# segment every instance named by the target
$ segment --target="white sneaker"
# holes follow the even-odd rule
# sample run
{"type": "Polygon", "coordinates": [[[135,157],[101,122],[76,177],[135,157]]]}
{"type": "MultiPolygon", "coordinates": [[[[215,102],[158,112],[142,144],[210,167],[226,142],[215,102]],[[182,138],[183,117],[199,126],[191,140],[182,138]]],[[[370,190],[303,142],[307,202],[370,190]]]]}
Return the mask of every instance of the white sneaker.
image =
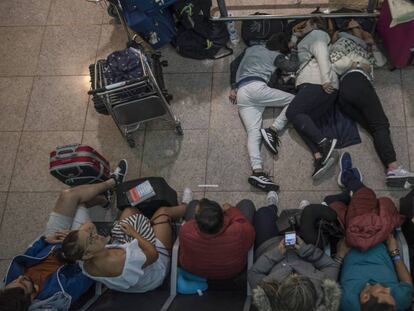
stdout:
{"type": "Polygon", "coordinates": [[[273,205],[277,206],[279,201],[279,199],[278,195],[276,191],[272,191],[268,192],[266,200],[267,206],[273,205]]]}
{"type": "Polygon", "coordinates": [[[310,202],[307,200],[302,200],[299,204],[298,208],[300,209],[304,209],[306,206],[310,205],[310,202]]]}
{"type": "Polygon", "coordinates": [[[401,166],[399,166],[399,167],[393,170],[388,171],[387,174],[386,181],[386,185],[390,187],[398,187],[403,188],[410,187],[414,184],[414,173],[412,173],[406,170],[401,166]]]}
{"type": "Polygon", "coordinates": [[[185,187],[183,192],[182,203],[189,204],[193,199],[193,193],[191,189],[187,187],[185,187]]]}

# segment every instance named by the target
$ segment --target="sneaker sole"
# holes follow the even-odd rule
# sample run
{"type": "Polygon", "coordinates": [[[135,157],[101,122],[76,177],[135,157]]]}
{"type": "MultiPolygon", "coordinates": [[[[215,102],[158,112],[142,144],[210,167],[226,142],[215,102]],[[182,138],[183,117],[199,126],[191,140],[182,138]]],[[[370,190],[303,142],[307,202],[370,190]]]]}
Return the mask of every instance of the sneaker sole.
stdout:
{"type": "Polygon", "coordinates": [[[319,179],[335,164],[336,160],[334,157],[330,157],[332,158],[329,158],[327,162],[326,162],[322,168],[313,175],[312,176],[313,180],[317,180],[319,179]]]}
{"type": "Polygon", "coordinates": [[[122,177],[121,183],[125,182],[126,176],[128,172],[128,160],[127,162],[124,158],[126,166],[125,167],[125,172],[123,176],[122,177]]]}
{"type": "Polygon", "coordinates": [[[324,160],[322,164],[325,165],[331,157],[331,155],[334,150],[337,143],[337,139],[333,139],[333,142],[329,151],[326,157],[325,162],[324,160]]]}
{"type": "Polygon", "coordinates": [[[279,190],[279,186],[274,184],[265,184],[259,181],[254,177],[249,177],[248,182],[253,186],[259,189],[267,192],[272,191],[277,191],[279,190]]]}
{"type": "Polygon", "coordinates": [[[264,139],[266,147],[274,154],[277,155],[278,153],[278,151],[273,148],[273,147],[269,141],[265,130],[263,129],[261,129],[261,134],[263,139],[264,139]]]}
{"type": "Polygon", "coordinates": [[[414,185],[414,177],[387,177],[386,180],[386,185],[389,187],[402,188],[406,188],[406,183],[408,183],[409,184],[407,189],[413,187],[414,185]]]}

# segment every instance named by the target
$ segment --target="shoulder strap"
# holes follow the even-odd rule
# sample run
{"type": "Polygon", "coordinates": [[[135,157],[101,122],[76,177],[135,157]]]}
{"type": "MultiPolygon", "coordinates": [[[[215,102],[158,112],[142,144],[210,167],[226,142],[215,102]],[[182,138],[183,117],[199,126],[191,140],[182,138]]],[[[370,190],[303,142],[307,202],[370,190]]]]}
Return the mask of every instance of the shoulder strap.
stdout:
{"type": "Polygon", "coordinates": [[[295,75],[298,76],[303,70],[314,58],[314,57],[312,54],[311,58],[310,58],[296,71],[295,75]]]}

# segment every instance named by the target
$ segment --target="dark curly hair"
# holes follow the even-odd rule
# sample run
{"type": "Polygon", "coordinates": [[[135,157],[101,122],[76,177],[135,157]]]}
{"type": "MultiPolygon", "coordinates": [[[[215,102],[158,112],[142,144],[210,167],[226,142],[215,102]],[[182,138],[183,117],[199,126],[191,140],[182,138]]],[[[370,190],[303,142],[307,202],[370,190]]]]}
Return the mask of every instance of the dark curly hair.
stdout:
{"type": "Polygon", "coordinates": [[[5,289],[0,291],[0,310],[5,311],[27,311],[31,304],[31,299],[30,295],[25,293],[23,289],[19,287],[15,287],[17,288],[13,288],[5,289]]]}

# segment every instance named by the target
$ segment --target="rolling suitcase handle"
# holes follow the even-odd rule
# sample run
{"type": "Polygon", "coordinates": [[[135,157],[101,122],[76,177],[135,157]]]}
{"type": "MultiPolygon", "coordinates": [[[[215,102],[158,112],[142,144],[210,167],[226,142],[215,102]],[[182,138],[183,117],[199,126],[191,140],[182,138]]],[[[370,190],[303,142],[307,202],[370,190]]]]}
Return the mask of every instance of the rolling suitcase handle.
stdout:
{"type": "Polygon", "coordinates": [[[56,159],[60,159],[71,156],[71,154],[73,154],[80,145],[81,144],[69,144],[71,145],[67,145],[59,147],[56,150],[56,159]]]}

